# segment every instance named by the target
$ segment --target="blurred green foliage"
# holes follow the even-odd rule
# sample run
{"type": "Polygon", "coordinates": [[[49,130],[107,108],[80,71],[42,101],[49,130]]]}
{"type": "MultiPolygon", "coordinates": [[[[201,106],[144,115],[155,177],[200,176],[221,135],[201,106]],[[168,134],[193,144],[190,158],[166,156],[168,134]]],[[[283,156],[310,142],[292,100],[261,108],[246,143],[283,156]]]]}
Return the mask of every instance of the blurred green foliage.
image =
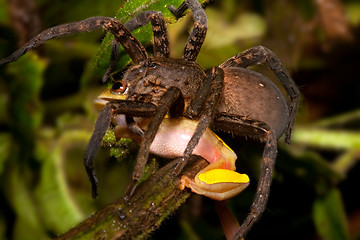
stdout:
{"type": "MultiPolygon", "coordinates": [[[[282,239],[360,239],[360,226],[356,226],[360,210],[360,200],[356,190],[359,183],[360,129],[359,101],[356,94],[360,91],[358,68],[360,64],[356,56],[360,55],[360,2],[348,0],[342,2],[354,36],[352,42],[336,42],[331,46],[322,25],[316,21],[317,10],[312,1],[277,1],[224,0],[216,2],[207,9],[209,28],[206,40],[197,62],[205,68],[219,64],[239,52],[254,45],[262,44],[272,49],[290,70],[302,93],[302,101],[293,135],[293,142],[290,146],[280,143],[272,190],[266,212],[249,234],[247,239],[273,238],[282,239]]],[[[108,65],[111,36],[100,31],[50,41],[38,50],[28,53],[16,62],[0,68],[0,176],[1,182],[0,239],[46,239],[62,233],[108,203],[122,196],[130,177],[136,147],[125,139],[117,148],[99,151],[96,167],[100,181],[98,200],[91,199],[90,186],[82,164],[82,156],[91,134],[97,113],[91,102],[105,86],[100,83],[101,75],[108,65]]],[[[177,0],[96,1],[92,0],[66,1],[36,0],[37,13],[43,29],[59,24],[78,20],[97,15],[115,16],[124,22],[146,9],[162,11],[168,24],[173,56],[180,57],[192,23],[191,16],[186,16],[177,22],[167,9],[170,4],[178,5],[183,1],[177,0]]],[[[171,238],[184,239],[223,239],[222,231],[211,201],[195,196],[177,215],[154,234],[153,239],[171,238]]],[[[262,146],[253,141],[240,143],[224,135],[224,139],[239,155],[238,168],[250,175],[252,184],[247,190],[228,203],[240,221],[247,215],[255,191],[262,146]]],[[[6,57],[17,48],[16,41],[17,32],[12,24],[10,7],[11,1],[0,0],[0,58],[6,57]]],[[[135,35],[147,46],[151,41],[151,29],[149,25],[135,31],[135,35]]],[[[254,68],[275,80],[274,76],[265,68],[254,68]]],[[[118,68],[125,66],[129,60],[123,53],[118,68]]]]}

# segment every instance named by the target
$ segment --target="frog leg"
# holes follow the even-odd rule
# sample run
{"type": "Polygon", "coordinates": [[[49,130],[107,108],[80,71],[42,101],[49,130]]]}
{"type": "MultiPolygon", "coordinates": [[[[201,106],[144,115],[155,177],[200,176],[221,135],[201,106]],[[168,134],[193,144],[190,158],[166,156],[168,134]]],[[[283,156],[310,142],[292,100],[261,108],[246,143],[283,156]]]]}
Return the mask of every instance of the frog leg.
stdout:
{"type": "Polygon", "coordinates": [[[195,193],[209,197],[215,200],[223,200],[231,198],[243,191],[249,184],[249,177],[245,174],[240,174],[235,171],[235,166],[230,162],[226,159],[222,159],[212,163],[198,173],[193,180],[186,176],[182,176],[180,183],[180,189],[184,189],[186,187],[190,188],[195,193]]]}

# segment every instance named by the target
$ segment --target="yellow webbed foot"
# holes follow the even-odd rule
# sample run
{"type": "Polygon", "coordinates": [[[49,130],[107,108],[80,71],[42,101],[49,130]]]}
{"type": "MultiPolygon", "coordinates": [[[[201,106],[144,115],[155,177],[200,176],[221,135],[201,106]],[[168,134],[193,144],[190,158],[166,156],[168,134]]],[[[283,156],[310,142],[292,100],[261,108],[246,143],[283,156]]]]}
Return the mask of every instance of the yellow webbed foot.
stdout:
{"type": "Polygon", "coordinates": [[[197,174],[194,180],[191,179],[186,176],[182,176],[180,184],[180,189],[184,189],[186,187],[190,188],[194,192],[211,198],[219,201],[231,198],[243,191],[250,183],[249,177],[245,174],[240,174],[235,171],[227,169],[212,169],[208,170],[211,164],[209,166],[197,174]]]}

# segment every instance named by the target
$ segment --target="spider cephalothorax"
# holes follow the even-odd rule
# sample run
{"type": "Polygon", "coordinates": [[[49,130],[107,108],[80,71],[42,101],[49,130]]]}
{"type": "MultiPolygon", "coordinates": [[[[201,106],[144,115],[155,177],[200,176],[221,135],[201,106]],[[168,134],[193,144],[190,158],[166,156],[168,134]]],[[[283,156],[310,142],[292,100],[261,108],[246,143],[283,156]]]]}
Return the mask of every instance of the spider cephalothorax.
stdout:
{"type": "Polygon", "coordinates": [[[126,91],[125,97],[121,99],[108,98],[98,117],[94,131],[85,154],[84,163],[93,187],[93,196],[96,197],[96,187],[97,183],[93,162],[101,141],[110,124],[112,117],[125,114],[128,128],[142,138],[133,177],[125,198],[128,199],[133,193],[137,182],[141,177],[148,158],[150,147],[165,116],[172,118],[180,117],[197,120],[198,124],[182,155],[182,161],[174,171],[179,174],[187,162],[203,133],[210,126],[236,135],[251,137],[265,143],[260,177],[256,194],[251,211],[234,238],[239,239],[248,231],[264,210],[267,202],[277,150],[277,141],[285,132],[286,142],[290,141],[291,130],[293,126],[298,102],[299,92],[295,84],[277,57],[267,48],[260,46],[249,49],[229,59],[218,67],[214,67],[205,72],[195,61],[205,38],[207,27],[207,20],[204,10],[196,0],[186,0],[177,10],[171,6],[170,10],[177,16],[182,15],[187,8],[191,10],[195,24],[186,43],[182,59],[170,58],[169,42],[164,20],[160,12],[148,11],[142,13],[124,24],[115,19],[106,17],[94,17],[78,22],[56,26],[41,33],[9,57],[0,61],[0,65],[13,61],[31,49],[50,39],[70,34],[103,28],[114,35],[114,49],[110,69],[116,65],[117,45],[121,44],[132,59],[133,64],[123,75],[114,91],[126,91]],[[143,46],[130,32],[144,25],[151,22],[154,35],[154,55],[149,57],[143,46]],[[279,79],[288,96],[284,97],[279,89],[267,78],[245,68],[257,64],[263,64],[269,67],[279,79]],[[134,121],[133,117],[152,118],[145,132],[134,121]]]}
{"type": "Polygon", "coordinates": [[[198,89],[202,84],[202,80],[205,78],[205,74],[202,68],[194,62],[178,59],[153,57],[127,70],[122,80],[124,85],[129,87],[127,94],[128,96],[126,100],[146,102],[150,102],[157,105],[161,97],[171,85],[172,86],[180,89],[186,103],[190,101],[196,93],[198,89]]]}

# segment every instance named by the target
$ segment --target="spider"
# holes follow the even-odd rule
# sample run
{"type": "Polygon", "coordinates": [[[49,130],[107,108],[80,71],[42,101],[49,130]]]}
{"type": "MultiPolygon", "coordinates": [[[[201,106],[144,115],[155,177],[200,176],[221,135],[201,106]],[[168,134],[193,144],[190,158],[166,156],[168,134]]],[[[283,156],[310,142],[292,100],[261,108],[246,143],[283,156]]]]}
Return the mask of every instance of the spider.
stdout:
{"type": "Polygon", "coordinates": [[[47,40],[71,34],[91,31],[102,28],[114,35],[114,45],[110,69],[115,65],[118,42],[122,45],[134,63],[123,74],[122,78],[113,89],[115,94],[127,91],[125,100],[109,100],[99,114],[95,127],[84,157],[84,164],[92,185],[93,197],[96,197],[97,180],[94,167],[94,159],[103,137],[111,122],[111,118],[124,113],[130,131],[143,137],[138,154],[131,182],[125,195],[126,200],[135,192],[136,184],[141,177],[148,158],[150,146],[164,117],[177,118],[182,117],[198,120],[198,124],[185,150],[181,161],[173,171],[179,175],[186,164],[203,133],[208,126],[240,136],[251,137],[265,143],[262,159],[262,166],[257,189],[250,212],[235,235],[234,239],[241,239],[259,218],[264,210],[268,199],[277,150],[277,141],[285,133],[285,141],[289,143],[298,104],[299,90],[282,64],[273,52],[262,46],[253,47],[227,60],[218,67],[205,71],[195,62],[206,35],[207,27],[207,17],[201,5],[195,0],[186,0],[178,8],[170,7],[174,15],[179,17],[189,8],[193,15],[194,27],[187,40],[182,59],[170,58],[168,35],[162,13],[154,11],[145,11],[124,24],[114,18],[104,17],[93,17],[77,22],[56,26],[45,30],[7,58],[0,61],[0,65],[13,61],[30,50],[42,44],[47,40]],[[151,22],[154,39],[154,55],[149,57],[141,43],[130,32],[151,22]],[[258,64],[264,64],[272,70],[281,82],[288,96],[284,96],[271,80],[262,75],[246,68],[258,64]],[[134,121],[134,117],[152,117],[152,121],[144,132],[134,121]]]}

